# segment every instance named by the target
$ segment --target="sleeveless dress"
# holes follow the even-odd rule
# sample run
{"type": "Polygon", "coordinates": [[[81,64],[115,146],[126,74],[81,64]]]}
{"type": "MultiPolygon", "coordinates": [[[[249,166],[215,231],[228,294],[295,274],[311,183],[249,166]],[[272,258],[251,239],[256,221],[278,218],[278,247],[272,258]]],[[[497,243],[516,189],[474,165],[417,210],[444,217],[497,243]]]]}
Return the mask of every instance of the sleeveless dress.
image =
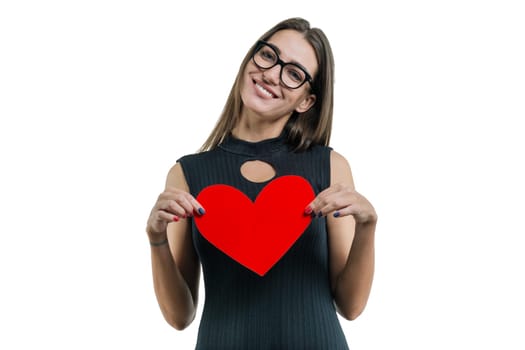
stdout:
{"type": "MultiPolygon", "coordinates": [[[[205,294],[205,298],[196,346],[196,350],[309,350],[340,350],[349,349],[334,306],[329,279],[328,244],[325,218],[314,218],[303,233],[279,261],[262,277],[237,262],[211,244],[199,231],[195,222],[191,219],[193,243],[202,265],[205,294]]],[[[252,143],[229,136],[216,148],[210,151],[185,156],[179,159],[192,195],[196,197],[207,186],[218,184],[230,185],[241,191],[254,201],[259,193],[271,180],[261,183],[251,182],[242,176],[240,170],[242,163],[251,160],[261,160],[273,166],[276,175],[272,180],[284,175],[298,175],[309,181],[316,195],[330,185],[330,147],[314,146],[307,151],[291,152],[285,141],[285,135],[274,138],[252,143]]]]}

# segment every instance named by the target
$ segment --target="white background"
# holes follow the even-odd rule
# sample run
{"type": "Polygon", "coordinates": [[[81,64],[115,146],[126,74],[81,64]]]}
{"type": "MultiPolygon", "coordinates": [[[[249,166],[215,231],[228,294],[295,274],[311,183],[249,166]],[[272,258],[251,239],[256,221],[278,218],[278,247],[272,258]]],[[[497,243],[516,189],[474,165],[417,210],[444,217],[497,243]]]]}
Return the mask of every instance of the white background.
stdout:
{"type": "Polygon", "coordinates": [[[148,243],[144,230],[149,211],[163,187],[167,171],[180,156],[196,151],[212,128],[224,104],[239,65],[248,48],[265,31],[282,19],[300,15],[325,31],[331,41],[336,61],[336,101],[332,146],[350,160],[358,190],[374,203],[380,218],[377,233],[377,269],[372,293],[365,313],[354,322],[341,320],[351,349],[524,349],[524,215],[523,121],[525,116],[525,14],[518,1],[309,1],[251,2],[205,1],[15,1],[0,4],[0,279],[0,349],[191,349],[195,343],[198,319],[182,333],[169,327],[160,314],[152,288],[148,243]]]}

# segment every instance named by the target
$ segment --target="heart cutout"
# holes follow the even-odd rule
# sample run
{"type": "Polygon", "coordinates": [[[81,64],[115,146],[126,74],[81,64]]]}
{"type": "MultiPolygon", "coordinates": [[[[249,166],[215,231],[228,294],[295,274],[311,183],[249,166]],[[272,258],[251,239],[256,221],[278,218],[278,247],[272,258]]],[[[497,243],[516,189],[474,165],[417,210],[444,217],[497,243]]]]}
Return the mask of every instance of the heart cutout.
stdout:
{"type": "Polygon", "coordinates": [[[210,243],[237,262],[261,276],[265,275],[284,255],[303,233],[311,221],[310,215],[305,215],[304,208],[314,199],[315,194],[309,182],[300,176],[286,175],[275,179],[265,186],[253,202],[242,192],[232,186],[221,184],[212,185],[205,188],[198,194],[197,199],[206,210],[206,214],[201,216],[195,216],[195,222],[200,232],[210,243]]]}

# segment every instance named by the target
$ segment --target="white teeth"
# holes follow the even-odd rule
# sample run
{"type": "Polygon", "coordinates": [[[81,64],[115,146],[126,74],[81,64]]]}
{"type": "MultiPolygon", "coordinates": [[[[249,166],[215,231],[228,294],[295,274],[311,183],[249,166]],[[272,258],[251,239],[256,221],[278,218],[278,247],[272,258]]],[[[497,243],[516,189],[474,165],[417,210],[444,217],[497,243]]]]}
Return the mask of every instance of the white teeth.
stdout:
{"type": "Polygon", "coordinates": [[[273,97],[273,94],[260,85],[256,83],[256,87],[262,92],[268,96],[271,97],[273,97]]]}

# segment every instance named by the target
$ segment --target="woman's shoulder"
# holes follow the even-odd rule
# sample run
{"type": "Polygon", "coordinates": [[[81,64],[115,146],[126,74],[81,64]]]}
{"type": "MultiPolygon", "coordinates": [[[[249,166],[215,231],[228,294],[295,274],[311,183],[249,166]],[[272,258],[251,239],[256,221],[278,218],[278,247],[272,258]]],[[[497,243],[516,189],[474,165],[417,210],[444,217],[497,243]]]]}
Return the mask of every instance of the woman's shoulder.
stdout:
{"type": "Polygon", "coordinates": [[[349,165],[349,163],[346,157],[337,151],[331,148],[330,149],[330,156],[331,162],[333,165],[337,165],[342,166],[349,165]]]}
{"type": "Polygon", "coordinates": [[[201,151],[193,153],[186,154],[177,159],[177,163],[184,162],[192,162],[205,160],[209,160],[213,155],[215,153],[214,150],[209,150],[207,151],[201,151]]]}
{"type": "Polygon", "coordinates": [[[176,162],[183,170],[187,174],[193,174],[206,173],[216,168],[221,166],[224,161],[222,154],[216,149],[206,151],[201,151],[194,153],[187,154],[179,158],[176,162]]]}
{"type": "Polygon", "coordinates": [[[330,153],[330,158],[331,180],[332,184],[337,183],[350,183],[353,187],[353,177],[351,167],[349,162],[345,156],[338,152],[332,149],[330,153]]]}

